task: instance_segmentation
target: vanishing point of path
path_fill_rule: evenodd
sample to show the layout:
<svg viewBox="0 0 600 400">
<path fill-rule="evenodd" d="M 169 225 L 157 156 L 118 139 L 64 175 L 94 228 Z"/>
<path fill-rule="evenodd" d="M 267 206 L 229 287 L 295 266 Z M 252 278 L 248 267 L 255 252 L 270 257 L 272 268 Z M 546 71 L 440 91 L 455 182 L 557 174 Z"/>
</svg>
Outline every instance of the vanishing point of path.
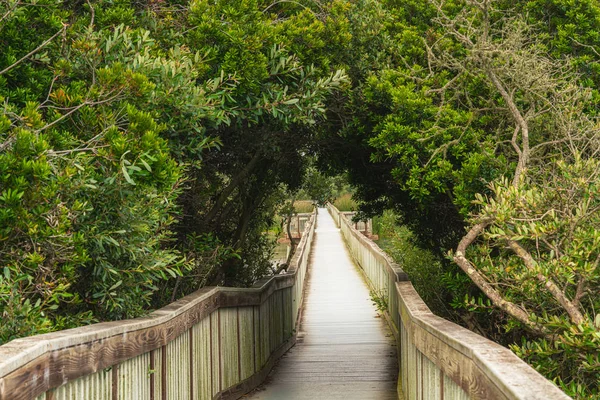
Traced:
<svg viewBox="0 0 600 400">
<path fill-rule="evenodd" d="M 320 208 L 318 214 L 317 225 L 304 306 L 296 345 L 284 356 L 268 377 L 267 382 L 248 398 L 258 400 L 311 400 L 315 399 L 378 400 L 396 399 L 397 371 L 396 350 L 393 337 L 384 319 L 379 317 L 376 309 L 371 300 L 368 288 L 353 262 L 340 233 L 326 209 Z"/>
</svg>

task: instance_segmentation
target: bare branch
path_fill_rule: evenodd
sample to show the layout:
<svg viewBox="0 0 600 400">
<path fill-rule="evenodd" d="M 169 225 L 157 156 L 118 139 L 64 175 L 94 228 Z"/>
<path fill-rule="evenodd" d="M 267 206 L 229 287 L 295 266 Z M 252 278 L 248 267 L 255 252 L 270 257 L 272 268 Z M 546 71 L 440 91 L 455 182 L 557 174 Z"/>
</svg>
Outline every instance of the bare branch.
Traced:
<svg viewBox="0 0 600 400">
<path fill-rule="evenodd" d="M 513 240 L 506 240 L 509 246 L 518 257 L 522 259 L 525 265 L 528 269 L 536 274 L 536 277 L 552 295 L 568 314 L 573 323 L 578 325 L 584 323 L 585 319 L 575 304 L 572 303 L 560 289 L 553 280 L 539 272 L 539 268 L 538 264 L 528 251 L 523 248 L 520 244 Z"/>
<path fill-rule="evenodd" d="M 95 11 L 93 6 L 90 0 L 87 0 L 87 3 L 90 9 L 91 17 L 90 23 L 88 29 L 91 31 L 93 29 L 95 17 Z"/>
<path fill-rule="evenodd" d="M 514 174 L 513 185 L 517 186 L 529 160 L 529 127 L 527 122 L 513 100 L 513 97 L 509 94 L 500 80 L 492 70 L 488 70 L 487 73 L 490 79 L 502 97 L 506 102 L 512 116 L 520 128 L 522 141 L 521 146 L 521 150 L 517 153 L 519 161 Z M 515 142 L 513 139 L 513 146 L 518 147 Z"/>
<path fill-rule="evenodd" d="M 114 100 L 118 98 L 122 91 L 119 91 L 117 94 L 109 98 L 104 99 L 99 101 L 85 101 L 77 106 L 74 107 L 60 117 L 48 124 L 35 131 L 40 132 L 45 130 L 53 126 L 64 119 L 83 107 L 88 105 L 93 106 L 100 105 Z"/>
<path fill-rule="evenodd" d="M 515 304 L 504 299 L 500 293 L 491 285 L 488 283 L 484 277 L 466 257 L 466 250 L 477 238 L 494 220 L 488 219 L 473 226 L 465 236 L 461 239 L 453 258 L 455 262 L 471 279 L 497 307 L 503 310 L 533 331 L 541 335 L 545 335 L 545 329 L 534 321 L 532 319 L 530 314 Z"/>
<path fill-rule="evenodd" d="M 98 149 L 103 148 L 110 147 L 110 145 L 100 145 L 102 146 L 83 148 L 79 148 L 67 150 L 55 151 L 52 150 L 48 151 L 48 155 L 51 156 L 60 156 L 74 153 L 79 152 L 93 151 L 94 152 Z"/>
<path fill-rule="evenodd" d="M 583 47 L 591 49 L 598 57 L 600 57 L 600 53 L 598 52 L 594 46 L 582 43 L 576 40 L 575 38 L 571 37 L 570 39 L 578 45 Z"/>
<path fill-rule="evenodd" d="M 64 32 L 68 24 L 63 24 L 63 27 L 56 33 L 33 50 L 11 65 L 0 71 L 0 75 L 1 75 L 9 71 L 42 49 L 46 46 L 55 38 Z"/>
<path fill-rule="evenodd" d="M 583 297 L 585 294 L 586 290 L 587 282 L 583 277 L 579 277 L 579 279 L 576 290 L 575 296 L 573 300 L 573 305 L 576 307 L 580 307 L 580 302 Z"/>
<path fill-rule="evenodd" d="M 16 2 L 11 6 L 13 7 L 9 7 L 5 14 L 2 15 L 2 17 L 0 17 L 0 22 L 1 22 L 10 16 L 21 3 L 20 2 Z"/>
</svg>

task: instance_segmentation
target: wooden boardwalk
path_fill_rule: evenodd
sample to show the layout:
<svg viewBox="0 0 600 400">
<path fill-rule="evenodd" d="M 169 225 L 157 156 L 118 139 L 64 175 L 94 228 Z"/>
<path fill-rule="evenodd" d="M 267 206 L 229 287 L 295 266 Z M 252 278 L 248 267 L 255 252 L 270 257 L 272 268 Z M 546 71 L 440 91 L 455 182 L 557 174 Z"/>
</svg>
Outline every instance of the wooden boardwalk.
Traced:
<svg viewBox="0 0 600 400">
<path fill-rule="evenodd" d="M 397 360 L 394 339 L 383 318 L 380 318 L 371 300 L 367 286 L 348 253 L 340 233 L 326 209 L 319 209 L 318 220 L 307 291 L 297 344 L 281 360 L 271 373 L 265 384 L 247 397 L 256 400 L 306 400 L 310 399 L 379 400 L 397 399 L 396 389 L 397 381 Z"/>
</svg>

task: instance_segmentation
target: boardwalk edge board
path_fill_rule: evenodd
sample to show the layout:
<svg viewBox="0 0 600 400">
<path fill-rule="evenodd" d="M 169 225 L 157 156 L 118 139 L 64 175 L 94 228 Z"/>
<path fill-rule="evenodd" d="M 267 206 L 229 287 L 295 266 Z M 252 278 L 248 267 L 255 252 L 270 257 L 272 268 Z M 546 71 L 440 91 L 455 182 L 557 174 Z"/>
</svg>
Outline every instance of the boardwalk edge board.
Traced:
<svg viewBox="0 0 600 400">
<path fill-rule="evenodd" d="M 144 317 L 128 320 L 102 323 L 14 340 L 0 347 L 0 400 L 41 399 L 55 398 L 57 392 L 67 390 L 72 384 L 79 384 L 73 390 L 83 387 L 89 396 L 96 398 L 104 386 L 110 387 L 111 398 L 119 398 L 119 386 L 128 387 L 133 391 L 129 395 L 133 400 L 143 393 L 154 399 L 162 399 L 166 393 L 169 398 L 177 398 L 178 394 L 169 392 L 169 382 L 186 378 L 188 395 L 195 398 L 238 398 L 262 382 L 277 359 L 295 343 L 295 329 L 283 329 L 284 325 L 296 328 L 303 298 L 303 289 L 316 221 L 316 208 L 307 222 L 295 254 L 286 273 L 264 279 L 250 288 L 209 287 L 201 289 Z M 294 311 L 284 316 L 291 321 L 283 321 L 284 315 L 267 315 L 256 322 L 250 346 L 239 338 L 239 315 L 241 310 L 254 316 L 254 310 L 274 305 L 277 297 L 282 305 L 284 300 L 292 303 L 285 306 Z M 206 371 L 194 366 L 192 354 L 196 351 L 206 350 L 202 355 L 206 359 L 206 366 L 213 365 L 213 360 L 222 360 L 224 355 L 207 349 L 220 348 L 222 341 L 236 343 L 236 362 L 231 365 L 218 361 L 213 366 L 220 365 L 219 371 Z M 230 330 L 221 331 L 222 322 L 213 325 L 220 310 L 236 310 L 238 321 Z M 251 365 L 252 373 L 242 380 L 241 359 L 249 356 L 241 354 L 242 341 L 254 360 L 259 352 L 264 354 L 264 360 L 255 360 Z M 130 382 L 119 382 L 123 375 L 118 372 L 120 365 L 136 365 L 137 369 Z M 191 331 L 210 319 L 211 324 L 206 323 L 210 338 L 193 335 Z M 187 365 L 187 374 L 178 368 L 169 357 Z M 224 374 L 234 382 L 228 387 L 221 387 Z M 261 335 L 268 336 L 270 348 L 262 348 Z M 139 367 L 140 357 L 147 358 L 147 367 Z M 280 295 L 285 289 L 295 294 L 286 296 Z M 214 378 L 218 378 L 219 385 L 213 385 Z M 197 395 L 206 391 L 206 396 Z"/>
<path fill-rule="evenodd" d="M 373 241 L 358 231 L 345 213 L 338 211 L 332 204 L 328 204 L 329 211 L 346 240 L 350 252 L 359 265 L 372 288 L 387 298 L 387 308 L 386 317 L 398 341 L 400 370 L 398 398 L 407 400 L 418 399 L 475 399 L 564 400 L 570 398 L 552 383 L 519 358 L 510 350 L 447 320 L 434 315 L 416 292 L 406 273 Z"/>
</svg>

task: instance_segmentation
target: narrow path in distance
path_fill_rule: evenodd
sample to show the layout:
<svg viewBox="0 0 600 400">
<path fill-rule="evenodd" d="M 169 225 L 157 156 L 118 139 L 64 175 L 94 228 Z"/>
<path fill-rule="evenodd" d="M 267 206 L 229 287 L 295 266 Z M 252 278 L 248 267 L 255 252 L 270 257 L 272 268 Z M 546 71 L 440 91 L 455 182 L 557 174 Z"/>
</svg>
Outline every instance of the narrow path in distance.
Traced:
<svg viewBox="0 0 600 400">
<path fill-rule="evenodd" d="M 368 288 L 353 262 L 340 233 L 326 209 L 320 208 L 318 217 L 303 314 L 299 330 L 297 344 L 282 359 L 269 376 L 266 383 L 246 398 L 257 400 L 312 400 L 316 399 L 373 400 L 396 399 L 397 372 L 396 349 L 393 337 L 384 319 L 379 317 L 370 297 Z"/>
</svg>

